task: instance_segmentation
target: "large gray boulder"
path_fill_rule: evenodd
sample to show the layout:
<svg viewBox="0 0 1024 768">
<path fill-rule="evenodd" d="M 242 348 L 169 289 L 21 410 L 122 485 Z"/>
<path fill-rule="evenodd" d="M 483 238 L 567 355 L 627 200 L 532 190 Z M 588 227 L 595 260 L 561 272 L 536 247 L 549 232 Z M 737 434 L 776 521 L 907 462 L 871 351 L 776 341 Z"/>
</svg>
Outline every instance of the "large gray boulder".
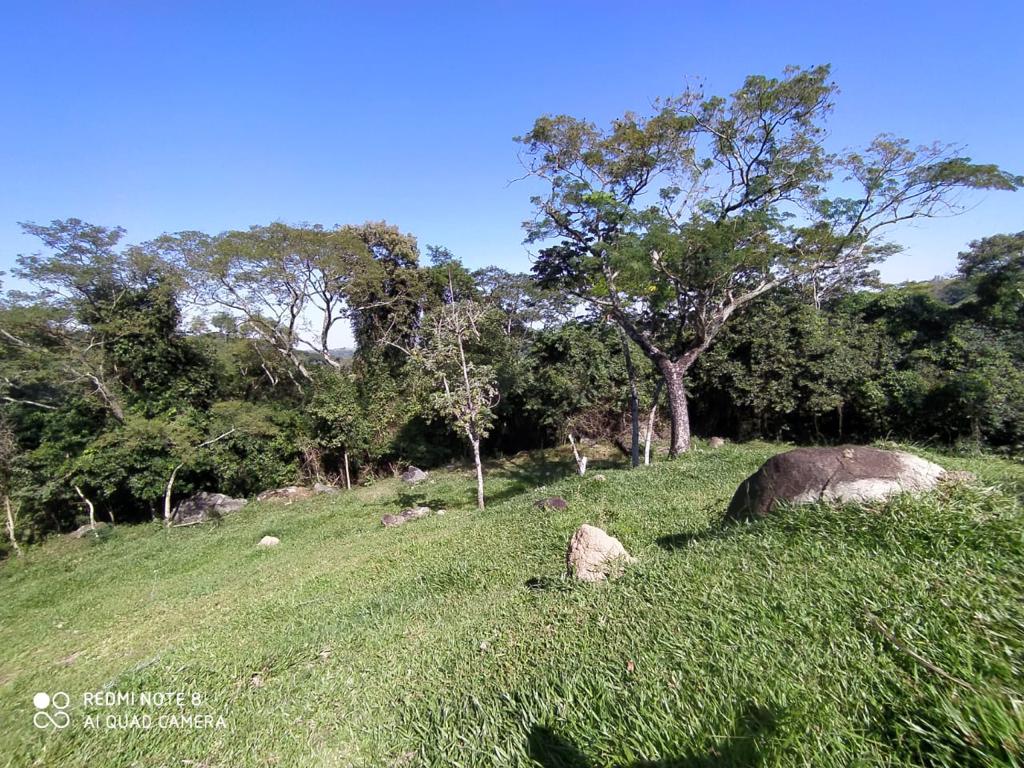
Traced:
<svg viewBox="0 0 1024 768">
<path fill-rule="evenodd" d="M 232 498 L 224 494 L 204 492 L 200 492 L 180 502 L 174 509 L 172 513 L 172 521 L 177 524 L 187 524 L 204 522 L 241 509 L 246 503 L 245 499 Z"/>
<path fill-rule="evenodd" d="M 411 466 L 401 475 L 401 479 L 407 483 L 414 484 L 424 481 L 428 478 L 428 474 L 424 471 L 414 466 Z"/>
<path fill-rule="evenodd" d="M 569 575 L 581 581 L 596 582 L 620 575 L 624 565 L 637 561 L 625 549 L 619 541 L 601 529 L 584 523 L 575 532 L 571 538 L 566 552 L 566 564 Z"/>
<path fill-rule="evenodd" d="M 781 502 L 800 504 L 820 501 L 863 502 L 885 499 L 903 492 L 922 492 L 935 488 L 945 475 L 945 470 L 936 464 L 908 453 L 861 446 L 846 445 L 837 447 L 799 448 L 772 457 L 738 487 L 728 508 L 727 517 L 731 519 L 747 519 L 766 516 Z"/>
</svg>

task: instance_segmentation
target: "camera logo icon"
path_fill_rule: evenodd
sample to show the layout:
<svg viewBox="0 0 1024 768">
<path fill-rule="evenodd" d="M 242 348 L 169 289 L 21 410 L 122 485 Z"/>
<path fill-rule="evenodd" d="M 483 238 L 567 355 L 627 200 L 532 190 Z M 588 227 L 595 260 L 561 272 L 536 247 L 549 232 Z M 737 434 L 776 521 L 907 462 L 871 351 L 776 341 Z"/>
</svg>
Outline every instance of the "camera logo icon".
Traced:
<svg viewBox="0 0 1024 768">
<path fill-rule="evenodd" d="M 51 694 L 40 692 L 34 695 L 32 700 L 36 710 L 33 716 L 33 724 L 40 729 L 53 728 L 59 730 L 67 727 L 70 723 L 70 714 L 66 711 L 70 704 L 70 696 L 65 692 L 58 692 Z"/>
</svg>

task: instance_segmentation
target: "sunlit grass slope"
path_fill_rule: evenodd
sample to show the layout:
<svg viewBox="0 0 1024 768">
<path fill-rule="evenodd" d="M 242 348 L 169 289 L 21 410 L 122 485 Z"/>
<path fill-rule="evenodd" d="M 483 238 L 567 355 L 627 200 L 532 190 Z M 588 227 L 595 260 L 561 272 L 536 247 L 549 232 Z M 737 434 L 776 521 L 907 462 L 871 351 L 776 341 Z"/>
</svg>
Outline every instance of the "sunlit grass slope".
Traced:
<svg viewBox="0 0 1024 768">
<path fill-rule="evenodd" d="M 721 516 L 736 484 L 781 446 L 753 444 L 705 450 L 634 471 L 596 467 L 584 480 L 571 475 L 572 460 L 564 455 L 521 456 L 489 468 L 487 511 L 473 510 L 473 478 L 469 471 L 431 472 L 431 481 L 412 488 L 396 480 L 292 505 L 254 504 L 218 524 L 163 530 L 155 526 L 122 527 L 98 539 L 53 541 L 0 568 L 0 766 L 305 766 L 384 765 L 698 766 L 1021 765 L 1024 761 L 1024 514 L 1021 509 L 1024 467 L 995 459 L 930 458 L 979 474 L 978 485 L 864 508 L 787 510 L 764 522 L 722 528 Z M 86 691 L 199 692 L 202 712 L 225 717 L 226 728 L 87 729 L 86 715 L 165 714 L 152 709 L 83 707 Z M 640 560 L 612 585 L 576 585 L 563 578 L 565 542 L 581 521 L 604 527 Z M 33 727 L 33 693 L 60 690 L 70 693 L 72 725 L 60 731 Z M 416 502 L 448 512 L 384 530 L 379 517 Z M 564 512 L 539 511 L 533 501 L 557 493 L 570 502 Z M 262 551 L 254 545 L 266 533 L 281 538 L 280 546 Z"/>
</svg>

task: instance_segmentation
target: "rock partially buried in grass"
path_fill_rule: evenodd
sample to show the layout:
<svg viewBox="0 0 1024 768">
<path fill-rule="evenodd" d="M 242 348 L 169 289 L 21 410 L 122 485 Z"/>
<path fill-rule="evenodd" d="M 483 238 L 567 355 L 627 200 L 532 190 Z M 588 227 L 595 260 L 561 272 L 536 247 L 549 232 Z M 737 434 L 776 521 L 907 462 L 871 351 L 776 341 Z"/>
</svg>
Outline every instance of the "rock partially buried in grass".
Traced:
<svg viewBox="0 0 1024 768">
<path fill-rule="evenodd" d="M 425 480 L 428 478 L 428 474 L 424 471 L 414 466 L 410 466 L 401 476 L 401 479 L 406 482 L 411 484 L 415 484 Z"/>
<path fill-rule="evenodd" d="M 538 509 L 545 510 L 564 510 L 568 507 L 566 500 L 560 497 L 549 497 L 540 500 L 535 503 L 535 505 Z"/>
<path fill-rule="evenodd" d="M 286 503 L 310 498 L 314 495 L 314 491 L 310 488 L 299 486 L 290 486 L 282 488 L 269 490 L 263 492 L 257 496 L 257 501 L 283 501 Z"/>
<path fill-rule="evenodd" d="M 418 519 L 426 516 L 430 514 L 431 510 L 428 506 L 420 506 L 403 510 L 400 514 L 401 517 L 407 520 Z"/>
<path fill-rule="evenodd" d="M 385 514 L 381 519 L 382 524 L 386 527 L 397 527 L 404 524 L 408 519 L 399 515 Z"/>
<path fill-rule="evenodd" d="M 94 531 L 90 523 L 86 523 L 68 534 L 69 537 L 75 539 L 81 539 Z M 98 521 L 95 525 L 96 532 L 98 532 L 102 529 L 109 527 L 109 523 Z"/>
<path fill-rule="evenodd" d="M 942 467 L 912 454 L 863 446 L 841 446 L 821 448 L 800 448 L 773 456 L 738 487 L 728 508 L 727 517 L 731 519 L 747 519 L 767 516 L 780 502 L 799 504 L 821 501 L 860 502 L 882 500 L 903 492 L 921 492 L 934 489 L 946 474 Z"/>
<path fill-rule="evenodd" d="M 596 582 L 620 575 L 625 565 L 637 561 L 625 549 L 619 541 L 598 527 L 582 524 L 570 539 L 566 555 L 566 562 L 569 575 L 586 582 Z"/>
<path fill-rule="evenodd" d="M 280 539 L 276 537 L 267 535 L 263 537 L 256 546 L 266 548 L 275 547 L 280 544 Z"/>
<path fill-rule="evenodd" d="M 722 448 L 725 444 L 725 439 L 716 436 L 709 439 L 708 443 L 708 447 L 713 449 Z"/>
<path fill-rule="evenodd" d="M 337 493 L 341 490 L 338 487 L 324 483 L 318 482 L 314 484 L 312 489 L 315 494 L 332 494 Z"/>
</svg>

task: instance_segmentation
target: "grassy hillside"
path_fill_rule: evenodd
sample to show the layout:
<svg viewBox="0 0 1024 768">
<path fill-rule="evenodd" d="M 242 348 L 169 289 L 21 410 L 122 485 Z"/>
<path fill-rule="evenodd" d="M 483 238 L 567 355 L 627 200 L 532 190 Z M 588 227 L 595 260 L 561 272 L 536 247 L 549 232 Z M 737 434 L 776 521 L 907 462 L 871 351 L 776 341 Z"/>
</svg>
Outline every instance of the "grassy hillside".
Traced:
<svg viewBox="0 0 1024 768">
<path fill-rule="evenodd" d="M 723 528 L 719 521 L 734 487 L 780 446 L 753 444 L 702 451 L 636 471 L 598 468 L 581 481 L 564 455 L 520 457 L 490 469 L 488 510 L 472 510 L 473 482 L 470 471 L 437 472 L 415 489 L 394 480 L 293 505 L 255 504 L 217 524 L 182 528 L 122 527 L 96 540 L 55 540 L 0 569 L 0 766 L 233 766 L 454 765 L 630 766 L 1024 764 L 1024 513 L 1020 507 L 1024 467 L 995 459 L 938 459 L 945 467 L 975 470 L 979 485 L 867 508 L 789 510 L 761 523 Z M 88 729 L 85 716 L 165 714 L 175 709 L 83 706 L 85 692 L 194 691 L 202 696 L 199 712 L 225 717 L 225 728 Z M 641 562 L 613 584 L 581 586 L 563 579 L 565 542 L 584 520 L 616 535 Z M 60 732 L 33 728 L 33 693 L 69 692 L 72 724 Z M 448 512 L 385 530 L 378 518 L 417 501 Z M 538 511 L 532 502 L 556 493 L 570 502 L 563 512 Z M 281 537 L 275 550 L 254 547 L 265 533 Z"/>
</svg>

